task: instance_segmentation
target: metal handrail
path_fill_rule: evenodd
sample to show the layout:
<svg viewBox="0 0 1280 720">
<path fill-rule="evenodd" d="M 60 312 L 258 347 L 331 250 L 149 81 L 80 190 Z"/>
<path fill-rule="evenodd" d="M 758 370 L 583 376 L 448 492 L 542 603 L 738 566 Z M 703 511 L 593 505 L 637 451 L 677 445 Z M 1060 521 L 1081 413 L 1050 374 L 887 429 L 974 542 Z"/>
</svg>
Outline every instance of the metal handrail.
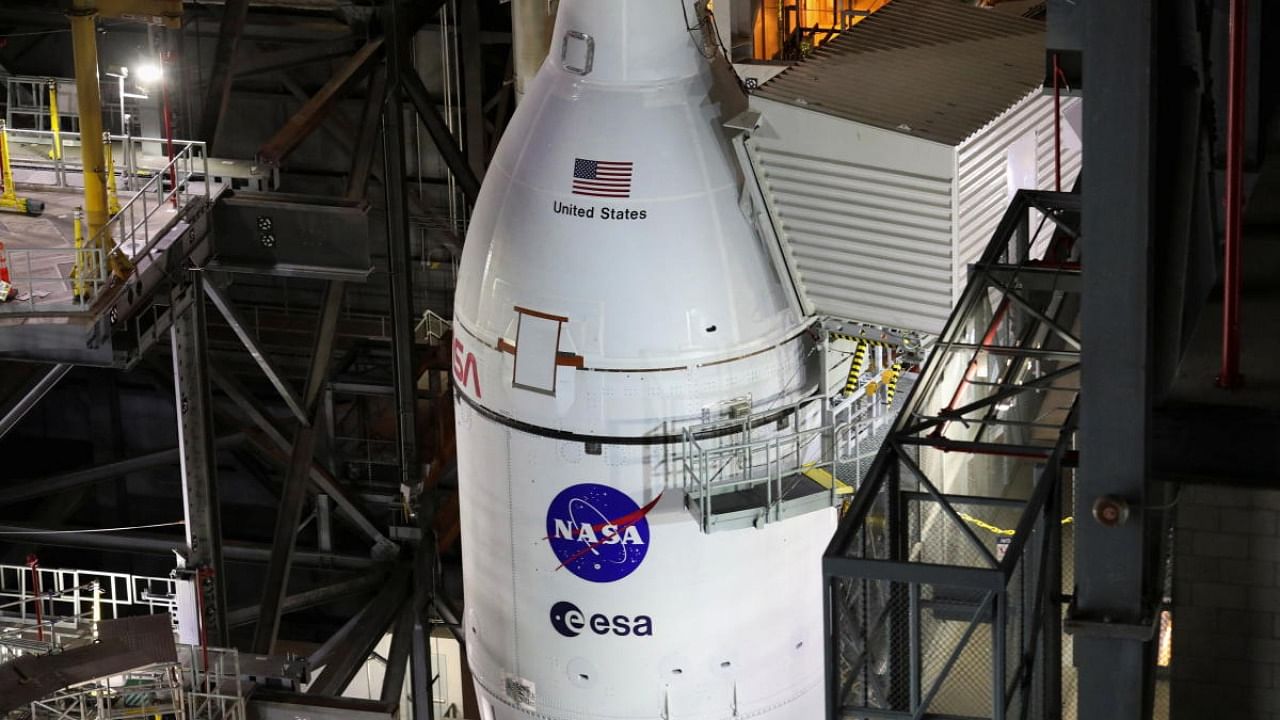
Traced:
<svg viewBox="0 0 1280 720">
<path fill-rule="evenodd" d="M 159 222 L 155 218 L 168 204 L 176 208 L 185 207 L 197 194 L 192 192 L 192 184 L 201 178 L 205 180 L 201 193 L 207 202 L 211 195 L 206 144 L 198 141 L 174 140 L 172 144 L 173 157 L 164 166 L 149 172 L 150 176 L 139 188 L 124 191 L 133 194 L 95 235 L 87 239 L 81 252 L 74 249 L 8 247 L 10 253 L 28 253 L 28 282 L 57 280 L 71 284 L 71 278 L 35 278 L 30 271 L 30 252 L 63 252 L 72 254 L 81 279 L 91 290 L 72 303 L 72 310 L 82 309 L 112 283 L 111 269 L 105 261 L 118 254 L 128 261 L 122 265 L 134 265 L 154 259 L 154 252 L 162 231 L 174 218 Z M 103 139 L 126 144 L 121 174 L 128 181 L 135 149 L 145 143 L 169 144 L 168 139 L 160 138 L 108 135 Z M 55 187 L 66 187 L 66 170 L 76 166 L 66 162 L 61 152 L 53 159 L 25 158 L 18 162 L 23 167 L 48 168 L 54 172 Z M 51 131 L 10 129 L 10 141 L 53 145 L 55 136 Z M 28 308 L 33 312 L 67 312 L 66 304 L 37 305 L 34 291 L 28 296 Z M 62 140 L 79 139 L 80 133 L 62 132 Z"/>
</svg>

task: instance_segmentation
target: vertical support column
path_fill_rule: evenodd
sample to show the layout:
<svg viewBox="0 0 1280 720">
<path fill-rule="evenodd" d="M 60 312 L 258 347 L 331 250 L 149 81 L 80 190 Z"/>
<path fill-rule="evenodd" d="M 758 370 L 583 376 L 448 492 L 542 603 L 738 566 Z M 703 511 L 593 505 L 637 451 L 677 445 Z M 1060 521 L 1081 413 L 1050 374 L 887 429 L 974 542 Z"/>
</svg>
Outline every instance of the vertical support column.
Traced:
<svg viewBox="0 0 1280 720">
<path fill-rule="evenodd" d="M 108 209 L 105 158 L 102 145 L 93 139 L 102 137 L 103 131 L 96 35 L 96 11 L 91 0 L 75 0 L 69 14 L 72 36 L 80 137 L 90 139 L 81 143 L 84 187 L 84 207 L 88 223 L 88 238 L 96 241 L 108 220 Z M 111 251 L 109 238 L 103 237 L 104 251 Z"/>
<path fill-rule="evenodd" d="M 523 98 L 525 89 L 533 79 L 549 53 L 554 22 L 554 18 L 548 11 L 547 0 L 513 0 L 511 4 L 513 35 L 513 43 L 515 90 L 518 103 Z"/>
<path fill-rule="evenodd" d="M 465 120 L 465 149 L 470 166 L 478 179 L 484 178 L 486 151 L 484 105 L 484 73 L 483 50 L 480 37 L 481 33 L 480 8 L 478 2 L 463 2 L 459 4 L 460 20 L 460 37 L 462 56 L 462 72 L 464 84 Z"/>
<path fill-rule="evenodd" d="M 1085 7 L 1084 85 L 1089 93 L 1089 111 L 1086 115 L 1083 194 L 1084 282 L 1081 322 L 1083 330 L 1083 385 L 1079 445 L 1083 448 L 1077 477 L 1075 573 L 1074 658 L 1079 680 L 1078 716 L 1092 720 L 1126 720 L 1147 716 L 1151 686 L 1147 643 L 1119 626 L 1135 626 L 1143 620 L 1148 560 L 1144 507 L 1149 473 L 1152 346 L 1152 290 L 1154 165 L 1153 161 L 1156 1 L 1130 0 L 1124 2 L 1089 2 Z M 1109 528 L 1092 519 L 1093 503 L 1103 496 L 1122 498 L 1133 509 L 1128 522 Z"/>
<path fill-rule="evenodd" d="M 208 580 L 199 584 L 198 592 L 203 593 L 204 623 L 209 641 L 222 646 L 227 645 L 226 598 L 218 486 L 216 476 L 216 450 L 214 443 L 212 405 L 209 382 L 204 297 L 198 271 L 190 271 L 189 291 L 193 296 L 191 306 L 174 323 L 170 331 L 178 417 L 179 443 L 188 562 L 188 568 L 208 568 L 213 573 Z"/>
<path fill-rule="evenodd" d="M 402 486 L 416 489 L 421 483 L 416 442 L 416 362 L 414 356 L 414 323 L 412 297 L 412 270 L 409 223 L 405 193 L 405 142 L 402 79 L 405 72 L 411 72 L 407 54 L 407 39 L 404 35 L 406 23 L 399 0 L 385 0 L 382 11 L 382 20 L 385 33 L 389 84 L 384 117 L 384 151 L 388 241 L 387 249 L 393 332 L 394 366 L 397 419 L 397 452 Z"/>
</svg>

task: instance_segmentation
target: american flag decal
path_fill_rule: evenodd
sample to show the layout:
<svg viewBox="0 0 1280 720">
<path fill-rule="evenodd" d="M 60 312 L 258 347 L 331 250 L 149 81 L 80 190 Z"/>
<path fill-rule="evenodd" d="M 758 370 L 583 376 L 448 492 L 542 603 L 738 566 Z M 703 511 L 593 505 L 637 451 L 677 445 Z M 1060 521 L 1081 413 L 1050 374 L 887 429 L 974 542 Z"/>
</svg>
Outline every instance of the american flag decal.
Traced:
<svg viewBox="0 0 1280 720">
<path fill-rule="evenodd" d="M 633 163 L 629 161 L 625 162 L 616 162 L 592 160 L 577 158 L 574 165 L 572 194 L 592 197 L 611 198 L 630 198 L 633 174 Z"/>
</svg>

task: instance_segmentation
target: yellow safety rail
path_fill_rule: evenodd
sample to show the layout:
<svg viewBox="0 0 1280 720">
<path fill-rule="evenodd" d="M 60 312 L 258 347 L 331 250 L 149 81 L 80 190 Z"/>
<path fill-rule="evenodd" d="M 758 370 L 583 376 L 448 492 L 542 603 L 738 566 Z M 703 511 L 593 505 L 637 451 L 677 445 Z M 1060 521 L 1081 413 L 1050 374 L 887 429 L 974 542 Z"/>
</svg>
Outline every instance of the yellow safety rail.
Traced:
<svg viewBox="0 0 1280 720">
<path fill-rule="evenodd" d="M 29 200 L 18 196 L 16 190 L 16 185 L 12 169 L 10 147 L 7 128 L 4 121 L 0 120 L 0 180 L 3 184 L 3 189 L 0 193 L 0 210 L 38 216 L 43 210 L 44 206 L 42 202 Z"/>
<path fill-rule="evenodd" d="M 996 535 L 1010 537 L 1016 535 L 1016 530 L 1001 528 L 991 524 L 971 515 L 957 511 L 957 515 L 962 519 L 972 525 L 986 531 Z M 1061 520 L 1063 525 L 1068 525 L 1074 522 L 1074 517 L 1066 517 Z"/>
<path fill-rule="evenodd" d="M 107 178 L 108 204 L 109 215 L 113 216 L 119 213 L 121 209 L 118 193 L 116 174 L 113 159 L 113 149 L 109 132 L 103 132 L 104 156 L 104 166 Z"/>
<path fill-rule="evenodd" d="M 50 126 L 53 138 L 53 145 L 48 155 L 50 159 L 57 161 L 63 159 L 63 148 L 61 136 L 61 122 L 57 99 L 58 91 L 57 81 L 49 78 L 48 82 L 49 100 Z"/>
<path fill-rule="evenodd" d="M 75 255 L 75 263 L 71 274 L 73 281 L 73 294 L 75 298 L 82 301 L 88 299 L 85 278 L 89 271 L 87 253 L 85 249 L 83 226 L 83 213 L 81 208 L 76 208 L 74 212 L 73 228 Z"/>
</svg>

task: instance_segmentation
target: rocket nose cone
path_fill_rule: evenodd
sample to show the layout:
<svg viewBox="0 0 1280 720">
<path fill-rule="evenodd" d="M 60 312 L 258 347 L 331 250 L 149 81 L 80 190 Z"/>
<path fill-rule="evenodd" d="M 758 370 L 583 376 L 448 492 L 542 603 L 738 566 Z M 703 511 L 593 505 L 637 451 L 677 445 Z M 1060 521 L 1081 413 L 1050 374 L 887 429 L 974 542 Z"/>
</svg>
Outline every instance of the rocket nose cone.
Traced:
<svg viewBox="0 0 1280 720">
<path fill-rule="evenodd" d="M 701 71 L 706 62 L 698 7 L 705 4 L 699 0 L 562 0 L 558 13 L 549 62 L 564 72 L 581 76 L 584 82 L 615 84 L 646 84 L 687 77 Z"/>
</svg>

